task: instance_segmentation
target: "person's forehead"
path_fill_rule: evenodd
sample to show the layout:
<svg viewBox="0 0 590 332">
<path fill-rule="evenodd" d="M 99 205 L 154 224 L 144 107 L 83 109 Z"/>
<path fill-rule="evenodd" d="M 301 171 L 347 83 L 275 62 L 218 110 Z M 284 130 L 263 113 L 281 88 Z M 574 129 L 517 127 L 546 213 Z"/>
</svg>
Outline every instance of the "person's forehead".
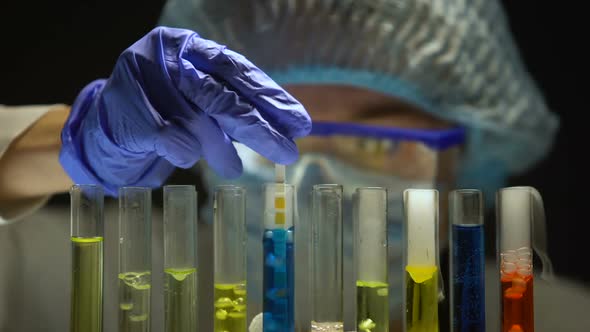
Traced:
<svg viewBox="0 0 590 332">
<path fill-rule="evenodd" d="M 292 85 L 285 88 L 303 104 L 314 121 L 343 122 L 349 122 L 412 128 L 433 129 L 447 128 L 452 125 L 427 113 L 414 105 L 387 95 L 361 88 L 342 85 Z"/>
</svg>

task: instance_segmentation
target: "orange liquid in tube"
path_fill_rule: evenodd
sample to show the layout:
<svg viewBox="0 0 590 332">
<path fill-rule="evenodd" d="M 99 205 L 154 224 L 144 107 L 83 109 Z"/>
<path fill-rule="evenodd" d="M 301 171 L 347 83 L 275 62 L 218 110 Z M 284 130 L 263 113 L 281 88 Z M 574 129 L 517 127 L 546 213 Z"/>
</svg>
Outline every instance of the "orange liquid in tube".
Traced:
<svg viewBox="0 0 590 332">
<path fill-rule="evenodd" d="M 502 332 L 534 332 L 533 249 L 537 252 L 542 263 L 544 277 L 551 277 L 552 273 L 551 263 L 546 250 L 545 225 L 545 216 L 542 199 L 538 191 L 532 187 L 511 187 L 501 189 L 497 196 L 497 219 L 499 227 L 499 253 L 501 292 L 501 320 Z"/>
<path fill-rule="evenodd" d="M 501 279 L 502 299 L 502 311 L 503 315 L 502 328 L 502 332 L 534 332 L 533 295 L 533 279 L 532 275 L 522 276 L 517 273 L 503 275 Z"/>
</svg>

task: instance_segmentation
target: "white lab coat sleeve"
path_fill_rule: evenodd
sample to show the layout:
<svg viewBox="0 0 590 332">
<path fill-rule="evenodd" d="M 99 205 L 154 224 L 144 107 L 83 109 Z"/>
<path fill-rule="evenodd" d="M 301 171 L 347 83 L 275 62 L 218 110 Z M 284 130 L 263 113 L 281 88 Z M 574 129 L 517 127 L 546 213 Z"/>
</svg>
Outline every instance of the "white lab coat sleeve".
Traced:
<svg viewBox="0 0 590 332">
<path fill-rule="evenodd" d="M 65 105 L 42 105 L 20 106 L 8 106 L 0 105 L 0 161 L 10 145 L 12 141 L 20 135 L 45 114 L 55 107 L 61 107 Z M 0 225 L 6 224 L 17 220 L 34 211 L 45 204 L 49 198 L 49 196 L 16 201 L 4 201 L 0 200 Z"/>
</svg>

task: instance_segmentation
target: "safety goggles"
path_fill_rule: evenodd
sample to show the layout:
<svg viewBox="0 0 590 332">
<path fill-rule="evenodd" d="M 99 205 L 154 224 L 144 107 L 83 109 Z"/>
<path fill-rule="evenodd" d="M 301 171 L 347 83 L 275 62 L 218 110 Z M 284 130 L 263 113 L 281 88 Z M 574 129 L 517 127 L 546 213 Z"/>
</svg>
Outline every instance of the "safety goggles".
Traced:
<svg viewBox="0 0 590 332">
<path fill-rule="evenodd" d="M 325 155 L 358 169 L 381 175 L 395 176 L 410 180 L 422 180 L 443 179 L 453 175 L 461 147 L 465 140 L 465 130 L 460 127 L 456 127 L 445 129 L 415 129 L 378 126 L 361 124 L 326 122 L 314 122 L 311 135 L 297 140 L 297 145 L 302 156 L 309 154 L 318 154 Z"/>
</svg>

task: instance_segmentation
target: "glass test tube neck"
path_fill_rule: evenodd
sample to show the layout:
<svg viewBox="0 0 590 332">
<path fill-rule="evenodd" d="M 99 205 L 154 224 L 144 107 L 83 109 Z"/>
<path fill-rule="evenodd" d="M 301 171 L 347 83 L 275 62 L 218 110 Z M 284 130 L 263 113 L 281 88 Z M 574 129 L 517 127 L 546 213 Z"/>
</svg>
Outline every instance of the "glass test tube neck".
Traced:
<svg viewBox="0 0 590 332">
<path fill-rule="evenodd" d="M 124 187 L 119 189 L 119 269 L 120 273 L 133 271 L 137 272 L 142 271 L 150 271 L 151 267 L 151 189 L 144 187 Z"/>
<path fill-rule="evenodd" d="M 531 248 L 532 216 L 532 196 L 529 188 L 525 187 L 502 188 L 498 193 L 497 215 L 499 219 L 499 246 L 500 252 L 512 251 L 520 249 Z"/>
<path fill-rule="evenodd" d="M 196 268 L 197 256 L 196 248 L 197 234 L 197 193 L 194 186 L 170 185 L 164 187 L 164 268 L 180 270 Z"/>
<path fill-rule="evenodd" d="M 532 275 L 532 253 L 534 249 L 541 260 L 543 268 L 542 277 L 549 280 L 553 278 L 553 270 L 551 261 L 547 253 L 545 216 L 542 198 L 539 192 L 534 187 L 509 187 L 498 190 L 497 197 L 498 239 L 498 249 L 500 253 L 501 272 L 505 274 L 516 272 L 523 275 Z"/>
<path fill-rule="evenodd" d="M 483 225 L 483 200 L 481 191 L 474 189 L 461 189 L 452 191 L 449 195 L 449 212 L 452 225 L 468 226 Z"/>
<path fill-rule="evenodd" d="M 418 266 L 438 266 L 438 248 L 437 244 L 438 212 L 438 191 L 431 189 L 407 189 L 404 193 L 404 204 L 406 220 L 407 259 L 407 265 Z"/>
<path fill-rule="evenodd" d="M 312 308 L 312 331 L 323 331 L 321 327 L 326 328 L 330 327 L 334 328 L 338 327 L 342 328 L 343 320 L 343 238 L 342 204 L 343 186 L 334 184 L 313 185 L 312 196 L 312 208 L 311 221 L 312 233 L 311 254 L 312 262 L 311 266 L 312 276 L 311 282 Z"/>
<path fill-rule="evenodd" d="M 293 206 L 295 189 L 293 185 L 284 183 L 267 183 L 264 188 L 265 201 L 264 208 L 264 225 L 266 229 L 288 229 L 294 226 L 294 210 L 295 206 Z"/>
<path fill-rule="evenodd" d="M 71 208 L 71 237 L 76 238 L 103 238 L 103 229 L 104 193 L 102 187 L 95 185 L 76 184 L 72 186 L 70 190 Z"/>
<path fill-rule="evenodd" d="M 242 187 L 231 185 L 223 185 L 217 187 L 215 192 L 214 207 L 214 275 L 215 283 L 229 284 L 244 283 L 246 279 L 246 190 Z"/>
<path fill-rule="evenodd" d="M 354 203 L 353 207 L 355 211 L 353 213 L 355 225 L 354 231 L 356 252 L 357 270 L 357 280 L 388 283 L 387 264 L 387 192 L 386 188 L 372 187 L 357 188 L 353 196 Z"/>
<path fill-rule="evenodd" d="M 335 193 L 344 191 L 343 190 L 343 186 L 338 184 L 317 184 L 313 186 L 312 190 L 318 192 L 318 191 L 322 191 L 335 192 Z"/>
</svg>

